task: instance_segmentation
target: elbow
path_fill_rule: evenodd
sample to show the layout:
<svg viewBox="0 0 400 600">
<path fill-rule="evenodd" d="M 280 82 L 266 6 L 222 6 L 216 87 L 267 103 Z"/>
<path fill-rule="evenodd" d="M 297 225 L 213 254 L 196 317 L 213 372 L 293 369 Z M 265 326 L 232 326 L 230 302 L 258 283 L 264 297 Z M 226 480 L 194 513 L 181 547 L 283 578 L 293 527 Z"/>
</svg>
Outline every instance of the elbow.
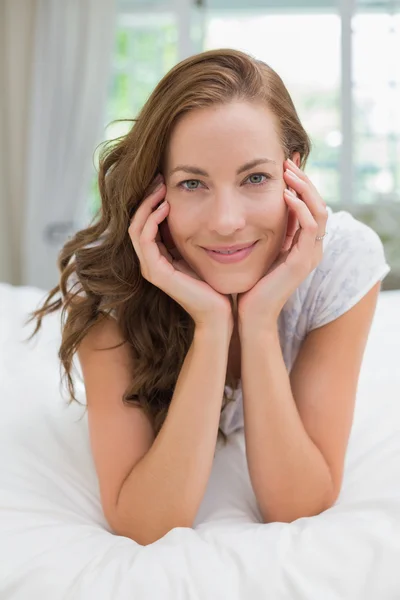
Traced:
<svg viewBox="0 0 400 600">
<path fill-rule="evenodd" d="M 263 515 L 263 523 L 267 524 L 272 522 L 291 523 L 299 519 L 303 518 L 307 518 L 317 516 L 324 512 L 328 507 L 326 508 L 311 510 L 297 510 L 282 512 L 284 511 L 270 512 L 269 511 L 268 515 Z"/>
<path fill-rule="evenodd" d="M 305 503 L 300 502 L 286 503 L 281 502 L 279 506 L 273 507 L 270 506 L 264 510 L 260 510 L 263 520 L 265 524 L 273 522 L 291 523 L 301 518 L 318 516 L 332 507 L 335 503 L 339 494 L 339 492 L 329 488 L 329 491 L 320 498 L 315 498 L 314 501 Z"/>
<path fill-rule="evenodd" d="M 317 509 L 311 510 L 296 510 L 296 509 L 289 511 L 269 511 L 268 514 L 263 514 L 263 523 L 267 524 L 272 522 L 291 523 L 299 519 L 304 518 L 310 517 L 317 516 L 326 510 L 325 508 L 321 509 Z"/>
<path fill-rule="evenodd" d="M 149 525 L 144 522 L 137 523 L 135 527 L 131 520 L 130 524 L 121 523 L 110 525 L 113 533 L 118 536 L 128 538 L 142 546 L 147 546 L 156 542 L 161 539 L 171 531 L 176 528 L 193 528 L 193 523 L 183 519 L 178 519 L 168 523 L 156 526 L 153 523 Z"/>
</svg>

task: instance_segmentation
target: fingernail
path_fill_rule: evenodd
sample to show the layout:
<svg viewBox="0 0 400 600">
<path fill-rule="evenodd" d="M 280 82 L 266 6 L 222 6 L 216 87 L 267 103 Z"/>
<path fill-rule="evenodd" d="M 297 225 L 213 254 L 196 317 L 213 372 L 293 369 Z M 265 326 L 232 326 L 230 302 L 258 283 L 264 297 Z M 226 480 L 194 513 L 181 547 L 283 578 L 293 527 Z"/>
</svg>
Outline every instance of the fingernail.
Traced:
<svg viewBox="0 0 400 600">
<path fill-rule="evenodd" d="M 292 199 L 296 198 L 295 194 L 291 191 L 287 189 L 285 189 L 284 192 L 288 198 Z"/>
<path fill-rule="evenodd" d="M 284 172 L 295 180 L 300 181 L 300 178 L 294 173 L 288 169 Z"/>
<path fill-rule="evenodd" d="M 158 206 L 157 210 L 158 210 L 164 207 L 167 203 L 166 199 L 160 206 Z"/>
</svg>

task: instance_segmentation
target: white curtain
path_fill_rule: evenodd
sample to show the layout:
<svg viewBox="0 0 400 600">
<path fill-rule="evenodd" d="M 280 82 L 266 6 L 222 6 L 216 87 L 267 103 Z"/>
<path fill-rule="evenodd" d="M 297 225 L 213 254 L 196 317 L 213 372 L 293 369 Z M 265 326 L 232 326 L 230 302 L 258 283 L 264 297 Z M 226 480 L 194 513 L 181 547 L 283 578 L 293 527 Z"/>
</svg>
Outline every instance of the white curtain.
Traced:
<svg viewBox="0 0 400 600">
<path fill-rule="evenodd" d="M 31 71 L 30 57 L 32 52 L 33 36 L 33 18 L 36 7 L 36 1 L 28 2 L 24 0 L 0 0 L 0 281 L 6 281 L 15 284 L 21 280 L 21 249 L 23 213 L 23 201 L 25 194 L 26 135 L 28 102 Z"/>
<path fill-rule="evenodd" d="M 105 105 L 110 78 L 115 30 L 116 0 L 0 0 L 0 281 L 7 281 L 15 285 L 32 285 L 48 290 L 58 282 L 57 255 L 64 242 L 76 230 L 88 204 L 89 183 L 93 170 L 93 156 L 96 145 L 104 138 Z"/>
</svg>

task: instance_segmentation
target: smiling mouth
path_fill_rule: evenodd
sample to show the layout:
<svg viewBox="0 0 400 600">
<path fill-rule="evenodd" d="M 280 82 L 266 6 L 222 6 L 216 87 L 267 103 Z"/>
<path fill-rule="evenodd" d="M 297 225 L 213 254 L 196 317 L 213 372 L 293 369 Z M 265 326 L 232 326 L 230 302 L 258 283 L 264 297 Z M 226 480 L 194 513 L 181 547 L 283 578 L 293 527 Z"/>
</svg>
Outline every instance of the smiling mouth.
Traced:
<svg viewBox="0 0 400 600">
<path fill-rule="evenodd" d="M 245 246 L 245 247 L 235 250 L 209 250 L 211 251 L 219 254 L 226 255 L 230 255 L 241 251 L 246 249 L 250 247 L 251 246 Z M 251 247 L 253 245 L 252 243 Z"/>
<path fill-rule="evenodd" d="M 232 245 L 233 246 L 221 247 L 220 249 L 216 248 L 209 248 L 205 247 L 204 249 L 210 251 L 216 252 L 222 254 L 232 254 L 235 252 L 243 250 L 249 248 L 255 244 L 257 240 L 254 242 L 245 244 L 244 246 Z"/>
<path fill-rule="evenodd" d="M 223 252 L 219 252 L 211 250 L 204 248 L 205 252 L 214 260 L 217 262 L 224 264 L 236 263 L 248 257 L 251 253 L 258 242 L 258 240 L 250 246 L 229 253 Z"/>
</svg>

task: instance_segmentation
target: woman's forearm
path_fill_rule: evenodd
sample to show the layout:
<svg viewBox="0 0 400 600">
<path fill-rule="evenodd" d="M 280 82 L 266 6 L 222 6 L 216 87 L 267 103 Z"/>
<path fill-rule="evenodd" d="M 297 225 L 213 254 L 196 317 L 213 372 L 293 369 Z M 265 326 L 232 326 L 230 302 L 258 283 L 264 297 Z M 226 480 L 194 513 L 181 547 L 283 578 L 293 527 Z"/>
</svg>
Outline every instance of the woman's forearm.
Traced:
<svg viewBox="0 0 400 600">
<path fill-rule="evenodd" d="M 216 445 L 226 373 L 231 333 L 228 326 L 222 325 L 218 327 L 197 329 L 177 381 L 167 416 L 158 435 L 149 451 L 135 466 L 123 486 L 118 502 L 119 522 L 118 533 L 131 538 L 144 545 L 154 542 L 175 527 L 191 527 L 205 492 L 212 467 Z"/>
<path fill-rule="evenodd" d="M 273 327 L 270 331 L 248 336 L 242 333 L 241 341 L 242 381 L 246 452 L 250 478 L 264 522 L 276 521 L 289 522 L 304 516 L 313 516 L 328 508 L 332 491 L 331 475 L 325 459 L 306 432 L 293 397 L 289 378 L 280 347 L 278 329 Z"/>
</svg>

